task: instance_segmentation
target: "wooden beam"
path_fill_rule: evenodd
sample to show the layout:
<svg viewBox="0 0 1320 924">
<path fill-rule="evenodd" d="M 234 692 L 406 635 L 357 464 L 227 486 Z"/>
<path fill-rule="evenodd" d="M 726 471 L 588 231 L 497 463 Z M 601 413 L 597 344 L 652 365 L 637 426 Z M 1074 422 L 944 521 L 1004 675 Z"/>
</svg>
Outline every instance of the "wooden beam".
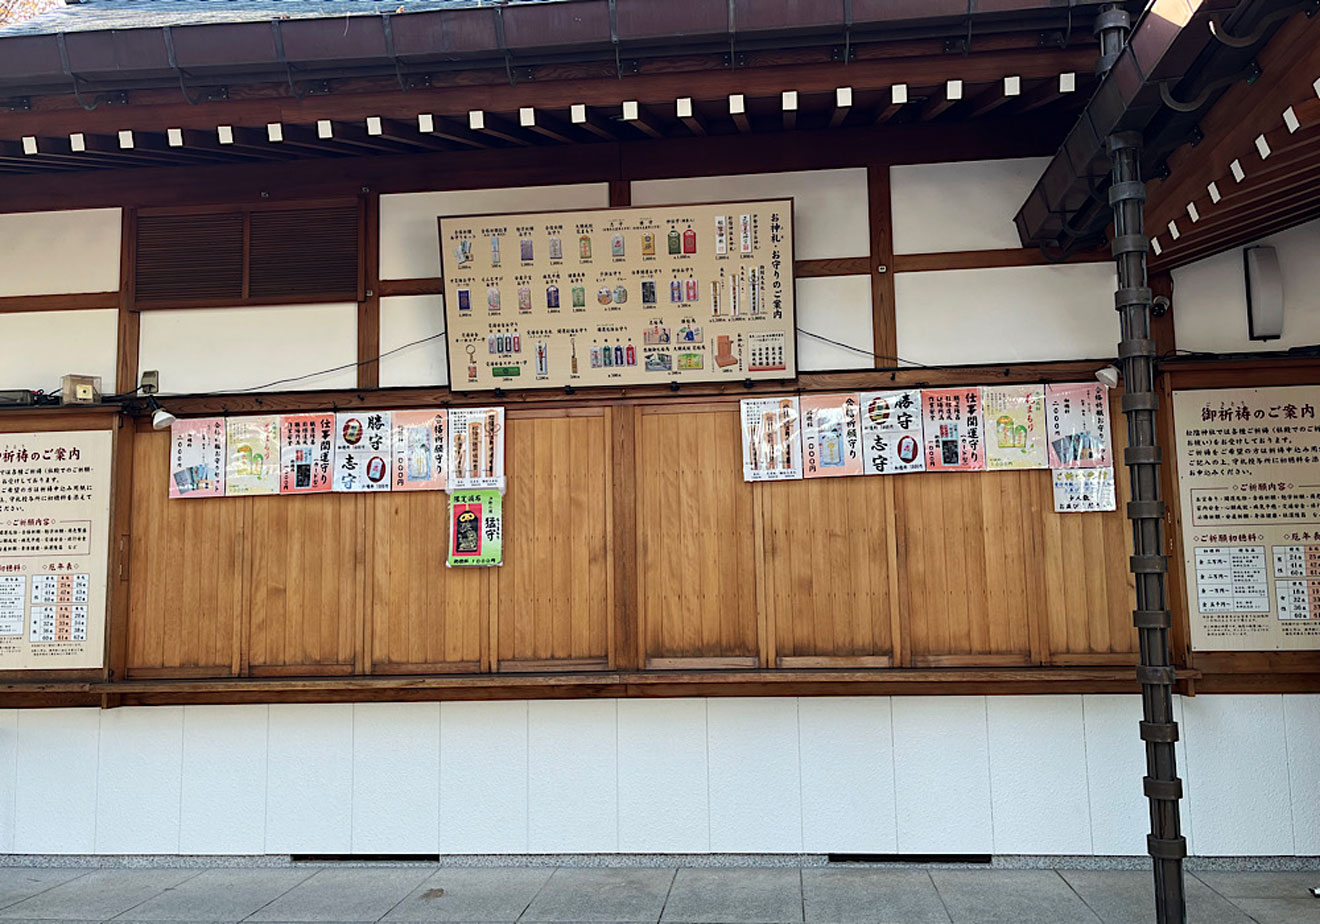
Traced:
<svg viewBox="0 0 1320 924">
<path fill-rule="evenodd" d="M 789 90 L 781 92 L 781 105 L 783 128 L 791 131 L 796 125 L 796 121 L 799 104 L 798 94 L 796 90 Z"/>
<path fill-rule="evenodd" d="M 872 292 L 873 364 L 876 368 L 898 366 L 898 349 L 894 283 L 892 265 L 894 259 L 893 248 L 890 167 L 886 164 L 877 164 L 867 167 L 868 199 L 868 219 L 870 235 L 869 269 L 871 274 Z"/>
<path fill-rule="evenodd" d="M 745 133 L 751 130 L 746 108 L 746 99 L 744 94 L 729 94 L 728 101 L 729 115 L 738 130 Z"/>
<path fill-rule="evenodd" d="M 381 322 L 380 307 L 379 258 L 380 196 L 375 191 L 363 195 L 362 220 L 359 237 L 360 242 L 359 264 L 362 269 L 363 298 L 358 305 L 357 330 L 357 383 L 359 388 L 378 388 L 380 383 Z"/>
<path fill-rule="evenodd" d="M 1021 79 L 1018 75 L 1004 77 L 1002 81 L 992 84 L 976 98 L 971 101 L 969 108 L 965 115 L 968 119 L 980 117 L 1021 96 Z"/>
<path fill-rule="evenodd" d="M 1107 262 L 1112 259 L 1108 247 L 1079 251 L 1062 260 L 1052 260 L 1036 248 L 1012 248 L 996 250 L 947 252 L 919 254 L 900 254 L 892 256 L 892 272 L 911 272 L 1050 265 L 1058 263 L 1064 264 Z"/>
<path fill-rule="evenodd" d="M 570 108 L 570 121 L 572 125 L 605 140 L 615 140 L 616 134 L 605 120 L 583 103 L 573 103 Z"/>
<path fill-rule="evenodd" d="M 851 110 L 853 102 L 853 87 L 835 87 L 835 107 L 828 123 L 829 129 L 837 128 L 842 125 Z"/>
<path fill-rule="evenodd" d="M 549 116 L 542 113 L 538 114 L 534 107 L 521 107 L 519 111 L 519 124 L 522 129 L 536 133 L 553 141 L 564 144 L 571 144 L 575 141 L 567 134 L 568 129 L 556 120 Z"/>
<path fill-rule="evenodd" d="M 1025 113 L 1053 103 L 1075 93 L 1077 88 L 1077 75 L 1074 71 L 1058 74 L 1057 78 L 1046 78 L 1041 80 L 1033 87 L 1021 95 L 1016 109 L 1017 113 Z"/>
<path fill-rule="evenodd" d="M 928 121 L 936 118 L 961 101 L 963 97 L 964 86 L 962 79 L 950 79 L 945 82 L 942 94 L 938 94 L 927 102 L 918 115 L 919 120 Z"/>
<path fill-rule="evenodd" d="M 877 126 L 883 124 L 895 116 L 909 100 L 909 87 L 905 84 L 896 84 L 890 88 L 889 103 L 879 110 L 874 121 Z"/>
<path fill-rule="evenodd" d="M 0 297 L 0 314 L 27 312 L 104 309 L 117 308 L 119 303 L 119 292 L 108 292 L 65 294 L 42 296 L 16 296 Z"/>
<path fill-rule="evenodd" d="M 634 100 L 627 100 L 622 103 L 621 110 L 623 123 L 631 125 L 646 135 L 653 138 L 661 138 L 665 135 L 654 123 L 653 119 L 643 108 L 640 103 Z"/>
<path fill-rule="evenodd" d="M 680 97 L 675 102 L 675 109 L 676 117 L 695 135 L 703 135 L 707 134 L 706 128 L 695 112 L 692 99 L 688 97 Z"/>
<path fill-rule="evenodd" d="M 429 136 L 459 145 L 465 148 L 485 149 L 489 147 L 483 140 L 473 137 L 471 132 L 449 122 L 443 118 L 429 113 L 417 114 L 416 121 L 419 135 Z"/>
<path fill-rule="evenodd" d="M 124 393 L 136 390 L 139 376 L 140 314 L 131 308 L 135 293 L 136 242 L 136 210 L 127 207 L 122 213 L 119 287 L 117 305 L 117 336 L 115 393 Z"/>
<path fill-rule="evenodd" d="M 497 139 L 513 145 L 527 145 L 531 142 L 526 136 L 518 132 L 502 120 L 482 110 L 470 110 L 468 114 L 468 129 L 483 136 Z"/>
</svg>

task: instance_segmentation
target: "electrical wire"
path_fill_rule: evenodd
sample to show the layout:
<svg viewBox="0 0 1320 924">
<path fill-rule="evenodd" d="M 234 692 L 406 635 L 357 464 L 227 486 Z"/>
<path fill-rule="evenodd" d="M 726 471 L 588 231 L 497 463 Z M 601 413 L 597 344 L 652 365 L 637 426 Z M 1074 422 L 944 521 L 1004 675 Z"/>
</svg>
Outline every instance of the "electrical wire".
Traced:
<svg viewBox="0 0 1320 924">
<path fill-rule="evenodd" d="M 933 367 L 926 364 L 905 359 L 901 357 L 878 354 L 862 348 L 799 328 L 797 333 L 873 359 L 887 360 L 915 367 L 928 369 Z"/>
<path fill-rule="evenodd" d="M 413 341 L 379 354 L 372 358 L 345 364 L 297 376 L 282 379 L 260 385 L 237 389 L 208 393 L 216 395 L 239 394 L 266 390 L 277 386 L 305 380 L 340 371 L 352 369 L 371 364 L 410 348 L 445 336 L 448 331 L 441 331 Z"/>
</svg>

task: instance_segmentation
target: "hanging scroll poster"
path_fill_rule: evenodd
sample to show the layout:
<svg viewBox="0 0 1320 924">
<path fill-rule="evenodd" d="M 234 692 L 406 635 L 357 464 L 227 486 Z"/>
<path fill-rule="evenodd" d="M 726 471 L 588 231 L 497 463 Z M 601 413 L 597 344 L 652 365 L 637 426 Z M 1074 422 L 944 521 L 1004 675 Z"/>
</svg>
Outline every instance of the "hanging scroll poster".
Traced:
<svg viewBox="0 0 1320 924">
<path fill-rule="evenodd" d="M 280 418 L 276 416 L 233 417 L 228 420 L 226 437 L 227 457 L 225 476 L 225 496 L 278 494 L 280 490 Z"/>
<path fill-rule="evenodd" d="M 786 396 L 766 399 L 745 399 L 741 401 L 741 419 L 744 480 L 749 482 L 791 480 L 803 478 L 802 443 L 799 421 L 799 398 Z"/>
<path fill-rule="evenodd" d="M 864 474 L 892 474 L 925 470 L 921 410 L 921 392 L 917 390 L 881 392 L 863 392 L 860 396 L 863 448 Z"/>
<path fill-rule="evenodd" d="M 452 567 L 489 567 L 502 565 L 502 498 L 500 490 L 488 489 L 456 491 L 450 495 L 449 514 L 449 547 L 446 565 Z"/>
<path fill-rule="evenodd" d="M 109 430 L 14 433 L 0 435 L 0 670 L 37 669 L 94 669 L 103 666 L 108 564 L 111 468 L 113 437 Z"/>
<path fill-rule="evenodd" d="M 1039 385 L 1002 385 L 982 387 L 982 396 L 986 429 L 986 468 L 991 471 L 1017 469 L 1043 469 L 1049 467 L 1045 437 L 1045 412 L 1044 389 Z"/>
<path fill-rule="evenodd" d="M 191 497 L 219 497 L 225 494 L 226 428 L 224 417 L 175 420 L 171 427 L 170 475 L 169 494 L 170 498 Z"/>
<path fill-rule="evenodd" d="M 1320 387 L 1290 387 L 1180 391 L 1173 394 L 1182 531 L 1192 646 L 1195 650 L 1283 650 L 1320 649 L 1320 424 L 1317 420 Z"/>
<path fill-rule="evenodd" d="M 1107 386 L 1098 382 L 1046 385 L 1046 427 L 1050 467 L 1055 469 L 1066 468 L 1091 468 L 1111 465 L 1111 437 Z"/>
<path fill-rule="evenodd" d="M 341 412 L 336 414 L 334 491 L 351 493 L 390 490 L 390 462 L 392 454 L 390 411 Z"/>
<path fill-rule="evenodd" d="M 454 390 L 530 388 L 789 378 L 796 374 L 794 309 L 792 199 L 448 218 L 438 219 L 451 386 Z"/>
<path fill-rule="evenodd" d="M 855 393 L 829 395 L 807 395 L 799 398 L 803 451 L 803 477 L 808 478 L 862 474 L 862 453 L 859 405 L 859 396 Z"/>
<path fill-rule="evenodd" d="M 421 411 L 393 411 L 393 448 L 394 454 L 393 477 L 393 491 L 430 490 L 444 490 L 446 483 L 445 450 L 447 413 L 443 410 L 425 410 Z"/>
<path fill-rule="evenodd" d="M 981 390 L 976 385 L 962 388 L 923 390 L 922 394 L 926 466 L 927 471 L 980 471 L 985 469 L 985 453 L 981 405 Z"/>
<path fill-rule="evenodd" d="M 335 418 L 332 413 L 285 416 L 281 418 L 280 494 L 324 493 L 332 490 L 332 479 Z"/>
<path fill-rule="evenodd" d="M 504 452 L 504 433 L 505 419 L 503 407 L 451 408 L 448 414 L 448 463 L 447 490 L 451 492 L 494 488 L 502 493 L 505 489 Z"/>
</svg>

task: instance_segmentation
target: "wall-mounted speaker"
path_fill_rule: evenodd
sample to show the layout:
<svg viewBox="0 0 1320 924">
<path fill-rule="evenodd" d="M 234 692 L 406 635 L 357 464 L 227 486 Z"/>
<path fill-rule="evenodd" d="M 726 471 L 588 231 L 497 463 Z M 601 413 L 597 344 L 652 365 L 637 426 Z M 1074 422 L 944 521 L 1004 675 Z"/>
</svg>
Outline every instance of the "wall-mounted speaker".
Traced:
<svg viewBox="0 0 1320 924">
<path fill-rule="evenodd" d="M 1281 336 L 1284 322 L 1284 293 L 1277 252 L 1274 247 L 1261 245 L 1245 248 L 1243 252 L 1248 327 L 1250 340 L 1276 340 Z"/>
</svg>

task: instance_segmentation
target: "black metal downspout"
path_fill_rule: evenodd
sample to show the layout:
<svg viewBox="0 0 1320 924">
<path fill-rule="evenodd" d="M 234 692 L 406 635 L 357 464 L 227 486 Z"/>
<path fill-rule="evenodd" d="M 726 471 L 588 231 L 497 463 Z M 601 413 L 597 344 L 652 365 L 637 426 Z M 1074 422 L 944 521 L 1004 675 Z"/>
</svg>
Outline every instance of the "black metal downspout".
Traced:
<svg viewBox="0 0 1320 924">
<path fill-rule="evenodd" d="M 1147 276 L 1148 237 L 1144 234 L 1145 185 L 1139 172 L 1143 141 L 1141 132 L 1119 132 L 1108 137 L 1107 148 L 1111 164 L 1111 184 L 1108 195 L 1114 226 L 1112 250 L 1117 270 L 1116 308 L 1120 317 L 1121 340 L 1117 348 L 1125 382 L 1122 409 L 1128 425 L 1128 447 L 1124 453 L 1132 490 L 1126 513 L 1132 524 L 1133 554 L 1130 565 L 1135 581 L 1136 603 L 1133 620 L 1139 634 L 1140 666 L 1137 671 L 1142 693 L 1143 717 L 1139 730 L 1146 747 L 1147 775 L 1143 780 L 1150 807 L 1151 829 L 1147 842 L 1153 865 L 1157 924 L 1186 924 L 1183 864 L 1187 846 L 1180 829 L 1181 780 L 1177 776 L 1175 745 L 1179 732 L 1172 712 L 1175 676 L 1170 643 L 1171 618 L 1167 598 L 1168 561 L 1164 551 L 1165 502 L 1160 498 L 1159 469 L 1162 454 L 1157 440 L 1155 373 L 1157 350 L 1149 328 L 1152 295 Z M 1127 36 L 1128 16 L 1121 9 L 1108 9 L 1098 16 L 1096 30 L 1100 37 L 1102 69 L 1112 65 Z"/>
</svg>

